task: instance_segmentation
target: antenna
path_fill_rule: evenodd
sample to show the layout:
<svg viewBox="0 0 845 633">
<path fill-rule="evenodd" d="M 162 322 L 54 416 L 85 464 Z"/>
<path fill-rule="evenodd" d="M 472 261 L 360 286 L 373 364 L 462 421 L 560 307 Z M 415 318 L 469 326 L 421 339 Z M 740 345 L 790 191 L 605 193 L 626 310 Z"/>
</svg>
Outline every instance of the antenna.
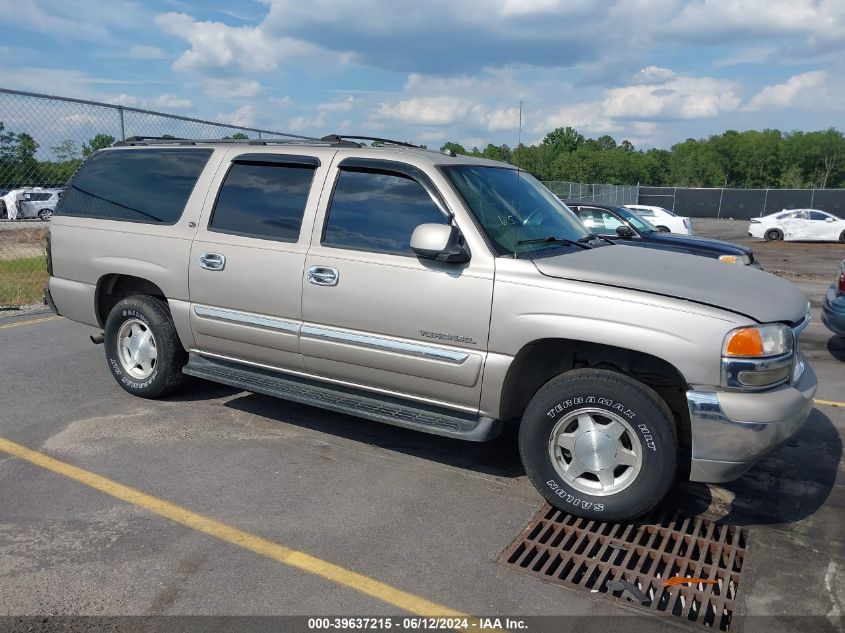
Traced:
<svg viewBox="0 0 845 633">
<path fill-rule="evenodd" d="M 521 219 L 519 216 L 519 192 L 521 183 L 520 180 L 520 169 L 518 165 L 516 165 L 516 179 L 517 183 L 516 192 L 516 214 L 517 216 L 516 221 L 521 223 Z M 518 139 L 517 150 L 521 145 L 522 113 L 523 105 L 523 101 L 520 99 L 519 106 L 519 116 Z M 515 225 L 515 240 L 513 252 L 513 258 L 517 259 L 517 249 L 519 238 L 519 229 L 518 225 Z"/>
</svg>

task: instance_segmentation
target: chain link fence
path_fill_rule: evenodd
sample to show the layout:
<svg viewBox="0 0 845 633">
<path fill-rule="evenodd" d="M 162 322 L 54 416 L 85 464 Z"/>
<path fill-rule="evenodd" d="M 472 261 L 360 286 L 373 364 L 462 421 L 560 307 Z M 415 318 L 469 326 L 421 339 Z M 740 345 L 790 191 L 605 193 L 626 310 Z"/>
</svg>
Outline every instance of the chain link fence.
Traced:
<svg viewBox="0 0 845 633">
<path fill-rule="evenodd" d="M 561 181 L 548 181 L 543 184 L 562 200 L 567 200 L 583 202 L 593 202 L 618 205 L 637 204 L 639 196 L 639 185 L 590 184 Z"/>
<path fill-rule="evenodd" d="M 245 138 L 258 139 L 302 138 L 295 135 L 255 128 L 227 124 L 118 105 L 10 90 L 0 88 L 0 310 L 41 302 L 47 277 L 44 245 L 50 216 L 66 183 L 85 157 L 92 152 L 133 136 L 164 136 L 201 139 Z"/>
</svg>

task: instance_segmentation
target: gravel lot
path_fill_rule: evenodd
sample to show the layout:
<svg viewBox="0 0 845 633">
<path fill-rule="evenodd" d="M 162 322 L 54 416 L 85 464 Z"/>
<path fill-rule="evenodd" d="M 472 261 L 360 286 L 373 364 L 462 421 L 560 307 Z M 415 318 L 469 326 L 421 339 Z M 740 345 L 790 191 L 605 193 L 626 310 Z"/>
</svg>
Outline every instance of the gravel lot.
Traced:
<svg viewBox="0 0 845 633">
<path fill-rule="evenodd" d="M 160 402 L 130 397 L 116 385 L 106 367 L 102 348 L 88 342 L 89 329 L 65 320 L 30 314 L 0 318 L 0 437 L 241 530 L 354 571 L 434 603 L 474 615 L 588 615 L 578 626 L 585 631 L 626 630 L 644 621 L 649 630 L 676 630 L 681 624 L 652 616 L 634 620 L 630 610 L 596 596 L 554 586 L 493 563 L 542 503 L 520 466 L 513 431 L 488 444 L 470 444 L 412 432 L 197 381 L 179 395 Z M 402 613 L 383 600 L 173 521 L 24 460 L 0 453 L 0 615 L 369 615 Z M 740 480 L 723 486 L 678 483 L 667 504 L 750 528 L 749 569 L 740 594 L 741 613 L 755 616 L 741 623 L 743 631 L 809 631 L 842 624 L 845 607 L 845 469 L 842 454 L 845 409 L 820 403 L 794 441 L 771 454 Z M 814 320 L 800 341 L 820 378 L 819 400 L 845 401 L 845 345 L 820 325 L 817 306 L 838 262 L 845 258 L 845 244 L 764 243 L 746 238 L 744 221 L 695 220 L 698 234 L 750 244 L 764 267 L 797 283 L 812 300 Z M 554 620 L 547 630 L 563 631 L 570 620 Z M 785 616 L 824 616 L 830 620 L 793 620 Z M 626 616 L 623 621 L 598 616 Z"/>
</svg>

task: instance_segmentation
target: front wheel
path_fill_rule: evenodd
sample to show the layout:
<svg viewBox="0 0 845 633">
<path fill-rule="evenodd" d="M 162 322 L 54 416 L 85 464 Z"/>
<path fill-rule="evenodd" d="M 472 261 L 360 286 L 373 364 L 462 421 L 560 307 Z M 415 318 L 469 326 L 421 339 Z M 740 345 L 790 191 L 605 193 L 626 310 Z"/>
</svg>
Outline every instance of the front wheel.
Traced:
<svg viewBox="0 0 845 633">
<path fill-rule="evenodd" d="M 674 481 L 678 448 L 673 417 L 664 401 L 649 387 L 624 375 L 605 370 L 581 369 L 568 372 L 551 380 L 534 395 L 523 416 L 519 434 L 520 455 L 529 479 L 551 505 L 565 512 L 592 519 L 609 520 L 625 520 L 640 516 L 654 507 L 666 494 Z"/>
<path fill-rule="evenodd" d="M 138 295 L 126 298 L 117 303 L 110 313 L 105 324 L 104 340 L 107 362 L 116 381 L 128 392 L 144 398 L 157 398 L 168 394 L 184 382 L 183 367 L 187 361 L 187 355 L 179 339 L 166 303 L 158 298 Z"/>
<path fill-rule="evenodd" d="M 840 233 L 839 238 L 839 242 L 844 243 L 845 243 L 845 230 L 844 230 Z"/>
<path fill-rule="evenodd" d="M 671 232 L 669 228 L 661 225 L 656 227 L 660 232 Z"/>
<path fill-rule="evenodd" d="M 38 213 L 38 218 L 42 221 L 49 221 L 54 211 L 50 209 L 41 209 Z"/>
</svg>

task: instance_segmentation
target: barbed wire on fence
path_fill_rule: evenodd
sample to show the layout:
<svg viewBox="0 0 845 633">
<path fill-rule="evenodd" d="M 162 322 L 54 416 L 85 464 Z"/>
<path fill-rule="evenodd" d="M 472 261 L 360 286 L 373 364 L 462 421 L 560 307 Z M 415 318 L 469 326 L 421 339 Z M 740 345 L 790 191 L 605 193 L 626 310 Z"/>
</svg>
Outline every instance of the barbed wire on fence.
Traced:
<svg viewBox="0 0 845 633">
<path fill-rule="evenodd" d="M 58 194 L 87 155 L 131 136 L 167 136 L 198 139 L 248 138 L 259 139 L 306 138 L 301 136 L 277 131 L 224 123 L 113 104 L 4 89 L 0 89 L 0 309 L 35 303 L 42 299 L 42 289 L 47 279 L 44 245 L 49 218 L 58 199 Z"/>
</svg>

